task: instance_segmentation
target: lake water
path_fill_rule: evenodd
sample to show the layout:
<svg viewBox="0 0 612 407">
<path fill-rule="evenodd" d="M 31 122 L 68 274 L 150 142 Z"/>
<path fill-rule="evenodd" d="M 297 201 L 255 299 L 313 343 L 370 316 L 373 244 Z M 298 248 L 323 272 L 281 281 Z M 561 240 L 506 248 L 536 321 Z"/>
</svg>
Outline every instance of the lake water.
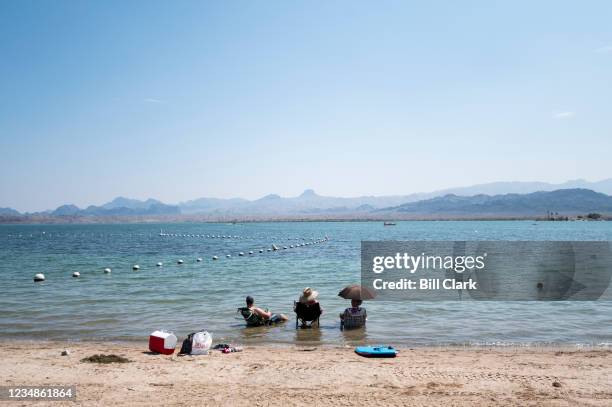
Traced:
<svg viewBox="0 0 612 407">
<path fill-rule="evenodd" d="M 336 295 L 346 285 L 360 281 L 360 240 L 612 240 L 612 222 L 467 221 L 463 222 L 398 222 L 396 226 L 386 227 L 380 222 L 318 222 L 218 224 L 206 223 L 99 225 L 0 225 L 0 339 L 145 340 L 154 329 L 172 330 L 181 338 L 188 333 L 203 328 L 213 333 L 215 342 L 332 344 L 383 343 L 411 346 L 461 344 L 473 345 L 492 344 L 498 345 L 577 344 L 612 346 L 612 302 L 409 302 L 373 301 L 364 303 L 369 317 L 366 330 L 340 331 L 338 315 L 349 303 Z M 295 329 L 293 302 L 306 285 L 318 290 L 324 311 L 320 329 Z M 246 328 L 236 311 L 247 294 L 254 296 L 258 305 L 290 315 L 290 322 L 278 327 Z M 274 244 L 280 247 L 319 239 L 329 236 L 327 242 L 272 252 L 258 253 Z M 40 271 L 48 280 L 35 284 L 31 278 Z M 73 271 L 81 272 L 81 278 L 72 278 Z M 160 231 L 181 236 L 159 236 Z M 107 266 L 112 269 L 111 275 L 102 272 Z M 134 264 L 141 266 L 138 272 L 131 271 Z"/>
</svg>

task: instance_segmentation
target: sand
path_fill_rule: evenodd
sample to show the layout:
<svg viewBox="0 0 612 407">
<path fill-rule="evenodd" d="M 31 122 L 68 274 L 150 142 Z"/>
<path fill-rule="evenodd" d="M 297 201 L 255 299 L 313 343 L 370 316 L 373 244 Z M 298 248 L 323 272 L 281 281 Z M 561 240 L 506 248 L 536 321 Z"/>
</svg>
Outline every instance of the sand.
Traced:
<svg viewBox="0 0 612 407">
<path fill-rule="evenodd" d="M 293 406 L 405 405 L 418 406 L 435 405 L 454 406 L 471 405 L 570 406 L 579 405 L 612 406 L 612 351 L 539 348 L 404 348 L 396 359 L 369 359 L 358 356 L 349 347 L 295 347 L 249 346 L 241 353 L 226 354 L 216 351 L 206 356 L 166 356 L 148 354 L 146 343 L 0 342 L 2 356 L 0 360 L 0 385 L 77 385 L 77 402 L 0 402 L 5 405 L 75 405 L 116 406 L 120 405 Z M 133 362 L 107 365 L 80 362 L 83 358 L 100 353 L 125 356 Z M 65 348 L 71 352 L 67 357 L 60 354 Z"/>
</svg>

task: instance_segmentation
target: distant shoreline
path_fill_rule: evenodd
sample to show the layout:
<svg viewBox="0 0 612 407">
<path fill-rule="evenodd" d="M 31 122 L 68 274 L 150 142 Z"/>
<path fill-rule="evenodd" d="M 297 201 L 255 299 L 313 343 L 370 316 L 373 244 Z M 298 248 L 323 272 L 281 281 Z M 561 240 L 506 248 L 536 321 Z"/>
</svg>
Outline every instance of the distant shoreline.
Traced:
<svg viewBox="0 0 612 407">
<path fill-rule="evenodd" d="M 319 217 L 315 216 L 309 217 L 273 217 L 243 217 L 221 218 L 217 217 L 184 215 L 185 216 L 159 217 L 94 217 L 90 216 L 76 217 L 29 217 L 25 216 L 17 217 L 0 217 L 0 225 L 15 225 L 19 224 L 34 225 L 91 224 L 153 224 L 176 223 L 255 223 L 278 222 L 377 222 L 402 221 L 525 221 L 552 222 L 543 216 L 459 216 L 445 215 L 427 217 L 423 216 L 368 217 Z M 612 220 L 610 217 L 605 216 L 598 220 L 580 219 L 573 217 L 567 220 L 556 220 L 553 222 L 580 221 L 607 221 Z"/>
</svg>

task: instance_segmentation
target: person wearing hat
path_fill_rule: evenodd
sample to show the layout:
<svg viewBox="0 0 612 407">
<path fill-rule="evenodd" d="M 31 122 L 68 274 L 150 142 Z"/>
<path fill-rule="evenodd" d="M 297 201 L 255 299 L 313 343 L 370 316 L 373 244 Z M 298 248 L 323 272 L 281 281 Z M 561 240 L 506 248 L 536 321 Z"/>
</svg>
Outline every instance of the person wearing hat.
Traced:
<svg viewBox="0 0 612 407">
<path fill-rule="evenodd" d="M 309 287 L 306 287 L 303 291 L 299 298 L 299 302 L 304 304 L 311 305 L 317 302 L 319 301 L 317 301 L 319 294 L 318 292 L 314 290 Z"/>
<path fill-rule="evenodd" d="M 296 328 L 299 322 L 302 322 L 302 327 L 306 327 L 310 326 L 316 321 L 318 325 L 319 318 L 323 311 L 318 301 L 318 292 L 309 287 L 306 287 L 300 296 L 298 302 L 295 303 L 294 310 L 296 314 Z"/>
</svg>

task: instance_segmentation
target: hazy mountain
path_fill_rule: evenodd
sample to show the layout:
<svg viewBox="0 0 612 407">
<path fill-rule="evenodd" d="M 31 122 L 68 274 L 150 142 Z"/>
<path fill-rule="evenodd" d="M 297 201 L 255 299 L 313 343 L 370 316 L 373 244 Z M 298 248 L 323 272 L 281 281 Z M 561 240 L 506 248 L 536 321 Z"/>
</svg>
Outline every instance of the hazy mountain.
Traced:
<svg viewBox="0 0 612 407">
<path fill-rule="evenodd" d="M 604 194 L 585 189 L 564 189 L 552 191 L 544 191 L 525 194 L 486 195 L 482 194 L 467 197 L 450 194 L 440 197 L 400 205 L 396 207 L 383 209 L 377 212 L 432 216 L 543 216 L 548 211 L 557 212 L 561 215 L 569 215 L 586 214 L 592 212 L 598 212 L 604 214 L 612 214 L 612 197 Z"/>
<path fill-rule="evenodd" d="M 163 205 L 163 203 L 157 200 L 153 199 L 148 199 L 144 201 L 122 197 L 118 197 L 113 200 L 107 203 L 100 206 L 100 208 L 105 209 L 127 208 L 128 209 L 147 209 L 155 205 Z"/>
<path fill-rule="evenodd" d="M 80 209 L 76 206 L 71 204 L 67 204 L 59 207 L 50 213 L 52 217 L 53 216 L 73 216 L 77 215 L 80 211 Z"/>
<path fill-rule="evenodd" d="M 145 201 L 130 199 L 119 197 L 110 202 L 100 206 L 91 205 L 85 209 L 81 209 L 74 205 L 62 205 L 50 213 L 51 216 L 131 216 L 154 215 L 176 215 L 181 213 L 179 207 L 174 205 L 167 205 L 153 199 L 149 199 Z"/>
<path fill-rule="evenodd" d="M 10 208 L 6 207 L 8 208 L 0 208 L 0 216 L 17 216 L 21 215 L 20 212 L 14 209 Z"/>
<path fill-rule="evenodd" d="M 374 209 L 398 205 L 418 199 L 419 194 L 404 196 L 383 196 L 379 197 L 369 196 L 349 198 L 320 196 L 313 189 L 307 189 L 300 195 L 296 197 L 282 197 L 276 194 L 270 194 L 258 199 L 251 201 L 243 199 L 219 199 L 205 198 L 178 204 L 184 214 L 207 214 L 211 213 L 229 215 L 260 215 L 295 214 L 300 215 L 354 211 L 361 212 Z"/>
<path fill-rule="evenodd" d="M 186 214 L 203 213 L 209 213 L 219 211 L 233 210 L 234 208 L 238 208 L 250 201 L 240 198 L 232 198 L 228 199 L 216 198 L 201 198 L 181 203 L 178 205 L 182 213 Z"/>
<path fill-rule="evenodd" d="M 607 179 L 595 182 L 590 182 L 583 179 L 576 179 L 557 184 L 542 182 L 497 182 L 481 184 L 477 184 L 472 186 L 444 189 L 425 194 L 429 198 L 451 194 L 465 196 L 470 196 L 479 194 L 494 195 L 514 193 L 517 194 L 523 194 L 541 191 L 551 191 L 563 189 L 587 189 L 603 193 L 607 195 L 612 195 L 612 179 Z"/>
</svg>

